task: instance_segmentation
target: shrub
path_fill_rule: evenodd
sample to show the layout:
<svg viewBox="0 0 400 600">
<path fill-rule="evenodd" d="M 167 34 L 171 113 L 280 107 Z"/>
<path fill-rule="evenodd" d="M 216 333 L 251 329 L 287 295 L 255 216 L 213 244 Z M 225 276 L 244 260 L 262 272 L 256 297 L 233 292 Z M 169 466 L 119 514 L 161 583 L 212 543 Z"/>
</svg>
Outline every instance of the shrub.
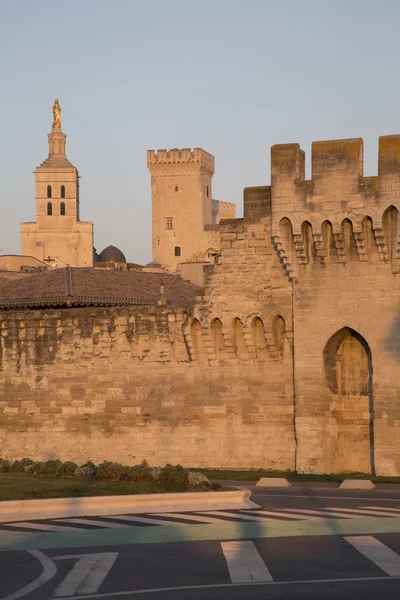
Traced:
<svg viewBox="0 0 400 600">
<path fill-rule="evenodd" d="M 99 465 L 98 464 L 97 478 L 103 480 L 119 480 L 122 475 L 126 475 L 129 468 L 119 463 L 115 463 L 110 461 L 105 461 Z M 126 476 L 125 479 L 129 479 Z"/>
<path fill-rule="evenodd" d="M 10 472 L 21 473 L 28 472 L 30 468 L 34 461 L 28 458 L 22 458 L 24 459 L 14 461 L 11 465 L 10 468 Z"/>
<path fill-rule="evenodd" d="M 143 460 L 141 464 L 128 468 L 128 472 L 127 472 L 129 480 L 133 481 L 137 483 L 143 483 L 150 482 L 154 481 L 152 470 L 149 466 L 146 460 Z"/>
<path fill-rule="evenodd" d="M 188 471 L 180 465 L 173 466 L 173 465 L 168 464 L 160 471 L 159 481 L 161 482 L 179 486 L 183 486 L 188 484 Z"/>
<path fill-rule="evenodd" d="M 78 465 L 71 461 L 67 461 L 63 463 L 59 470 L 59 476 L 72 476 L 76 473 L 75 472 L 78 467 Z"/>
<path fill-rule="evenodd" d="M 78 468 L 76 469 L 75 474 L 76 477 L 87 477 L 92 479 L 96 479 L 97 477 L 98 472 L 98 468 L 93 462 L 89 461 L 88 462 L 82 465 Z"/>
<path fill-rule="evenodd" d="M 190 471 L 188 474 L 188 483 L 190 487 L 199 490 L 207 490 L 211 489 L 211 483 L 206 476 L 199 472 Z"/>
<path fill-rule="evenodd" d="M 0 459 L 0 473 L 2 473 L 9 472 L 11 467 L 11 462 L 5 459 Z"/>
</svg>

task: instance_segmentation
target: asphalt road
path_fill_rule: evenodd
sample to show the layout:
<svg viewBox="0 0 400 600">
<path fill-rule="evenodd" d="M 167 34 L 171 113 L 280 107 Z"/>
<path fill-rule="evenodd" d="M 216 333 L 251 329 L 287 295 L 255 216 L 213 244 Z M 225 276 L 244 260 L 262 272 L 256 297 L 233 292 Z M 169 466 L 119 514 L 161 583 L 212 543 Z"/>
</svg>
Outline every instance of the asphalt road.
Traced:
<svg viewBox="0 0 400 600">
<path fill-rule="evenodd" d="M 74 530 L 67 533 L 27 530 L 8 545 L 4 541 L 8 534 L 0 532 L 0 600 L 44 600 L 90 598 L 96 599 L 191 600 L 281 599 L 300 600 L 311 599 L 398 600 L 400 596 L 400 491 L 376 490 L 369 492 L 346 492 L 335 489 L 309 489 L 268 490 L 257 488 L 252 499 L 263 506 L 268 513 L 284 514 L 259 521 L 245 520 L 252 511 L 228 511 L 228 516 L 214 516 L 209 523 L 175 523 L 171 518 L 166 525 L 134 524 L 113 518 L 98 516 L 102 527 L 91 525 L 79 531 L 79 524 L 74 523 Z M 326 517 L 325 513 L 337 511 L 346 518 Z M 312 519 L 296 520 L 302 514 Z M 322 512 L 323 518 L 314 518 Z"/>
</svg>

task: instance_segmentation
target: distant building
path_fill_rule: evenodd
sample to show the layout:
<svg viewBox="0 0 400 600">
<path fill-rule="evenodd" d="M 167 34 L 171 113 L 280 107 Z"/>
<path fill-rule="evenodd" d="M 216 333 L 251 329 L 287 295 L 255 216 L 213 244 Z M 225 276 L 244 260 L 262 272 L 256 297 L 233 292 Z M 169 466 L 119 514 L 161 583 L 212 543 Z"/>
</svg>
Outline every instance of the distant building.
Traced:
<svg viewBox="0 0 400 600">
<path fill-rule="evenodd" d="M 36 222 L 21 222 L 21 254 L 34 257 L 41 261 L 49 260 L 56 266 L 91 267 L 93 263 L 93 222 L 80 222 L 79 211 L 79 176 L 78 171 L 67 158 L 65 152 L 66 137 L 61 128 L 61 109 L 57 99 L 53 107 L 54 120 L 51 132 L 48 136 L 49 148 L 49 156 L 36 170 Z"/>
<path fill-rule="evenodd" d="M 192 262 L 210 262 L 210 255 L 215 254 L 219 247 L 220 240 L 219 223 L 221 219 L 236 218 L 236 204 L 212 200 L 212 179 L 215 168 L 215 157 L 201 148 L 185 149 L 149 151 L 147 161 L 151 176 L 152 200 L 152 239 L 153 259 L 164 265 L 169 272 L 181 271 L 181 263 Z"/>
</svg>

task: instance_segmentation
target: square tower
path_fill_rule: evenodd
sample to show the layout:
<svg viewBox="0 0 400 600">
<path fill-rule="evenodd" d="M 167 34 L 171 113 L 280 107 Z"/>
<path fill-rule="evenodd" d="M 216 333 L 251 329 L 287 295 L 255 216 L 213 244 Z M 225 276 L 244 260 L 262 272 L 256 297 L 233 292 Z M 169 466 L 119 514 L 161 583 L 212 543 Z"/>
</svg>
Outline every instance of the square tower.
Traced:
<svg viewBox="0 0 400 600">
<path fill-rule="evenodd" d="M 60 267 L 68 266 L 77 267 L 93 267 L 93 223 L 79 221 L 79 176 L 78 171 L 67 158 L 65 153 L 66 137 L 61 128 L 61 109 L 57 99 L 53 107 L 54 120 L 51 133 L 48 134 L 49 152 L 48 158 L 36 169 L 36 221 L 20 223 L 21 255 L 33 256 L 42 261 L 50 260 L 54 264 Z"/>
<path fill-rule="evenodd" d="M 214 156 L 199 148 L 192 149 L 181 149 L 148 151 L 147 162 L 151 175 L 152 199 L 152 243 L 153 259 L 166 267 L 169 272 L 178 271 L 180 263 L 189 261 L 202 260 L 204 254 L 210 246 L 210 237 L 205 226 L 213 224 L 212 179 L 215 168 Z"/>
</svg>

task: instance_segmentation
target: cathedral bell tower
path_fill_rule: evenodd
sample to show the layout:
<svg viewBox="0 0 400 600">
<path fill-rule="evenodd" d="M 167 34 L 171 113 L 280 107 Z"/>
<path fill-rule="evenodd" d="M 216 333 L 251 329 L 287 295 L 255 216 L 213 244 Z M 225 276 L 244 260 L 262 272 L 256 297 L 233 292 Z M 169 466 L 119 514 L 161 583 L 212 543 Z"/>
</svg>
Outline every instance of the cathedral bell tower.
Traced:
<svg viewBox="0 0 400 600">
<path fill-rule="evenodd" d="M 49 152 L 48 157 L 36 170 L 36 222 L 21 222 L 21 254 L 27 256 L 33 256 L 43 261 L 48 261 L 54 266 L 93 267 L 93 223 L 79 221 L 79 176 L 78 171 L 66 157 L 65 149 L 67 136 L 63 133 L 61 123 L 61 108 L 57 98 L 53 106 L 53 118 L 52 131 L 48 135 Z"/>
</svg>

